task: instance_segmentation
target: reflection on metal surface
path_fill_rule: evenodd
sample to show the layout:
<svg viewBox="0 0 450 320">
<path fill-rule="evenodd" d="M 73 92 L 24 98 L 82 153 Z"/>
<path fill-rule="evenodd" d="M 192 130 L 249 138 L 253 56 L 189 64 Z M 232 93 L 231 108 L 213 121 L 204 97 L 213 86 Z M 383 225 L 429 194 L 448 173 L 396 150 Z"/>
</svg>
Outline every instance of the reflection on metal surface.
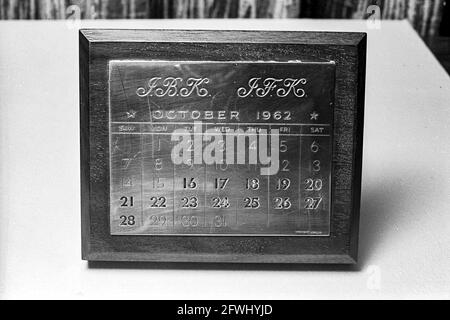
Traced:
<svg viewBox="0 0 450 320">
<path fill-rule="evenodd" d="M 110 210 L 111 234 L 116 235 L 200 235 L 315 236 L 328 236 L 330 231 L 331 197 L 331 163 L 335 69 L 335 63 L 270 62 L 130 61 L 110 61 L 110 169 L 111 173 Z"/>
</svg>

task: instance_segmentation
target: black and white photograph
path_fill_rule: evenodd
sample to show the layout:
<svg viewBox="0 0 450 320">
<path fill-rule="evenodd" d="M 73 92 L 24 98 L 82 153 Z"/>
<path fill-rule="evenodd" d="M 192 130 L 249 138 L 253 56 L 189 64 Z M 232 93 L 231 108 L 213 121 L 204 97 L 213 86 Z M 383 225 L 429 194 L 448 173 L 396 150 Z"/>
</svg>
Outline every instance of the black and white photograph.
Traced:
<svg viewBox="0 0 450 320">
<path fill-rule="evenodd" d="M 0 0 L 0 300 L 134 300 L 173 301 L 171 307 L 164 308 L 163 318 L 271 319 L 288 310 L 274 302 L 306 300 L 449 300 L 450 292 L 450 1 L 441 0 Z"/>
</svg>

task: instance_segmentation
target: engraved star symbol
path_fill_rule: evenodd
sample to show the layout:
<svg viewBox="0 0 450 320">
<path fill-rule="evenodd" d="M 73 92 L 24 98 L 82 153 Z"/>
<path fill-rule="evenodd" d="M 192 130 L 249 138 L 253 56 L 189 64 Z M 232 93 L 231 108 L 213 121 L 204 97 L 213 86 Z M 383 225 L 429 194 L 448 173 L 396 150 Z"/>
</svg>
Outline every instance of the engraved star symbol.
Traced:
<svg viewBox="0 0 450 320">
<path fill-rule="evenodd" d="M 130 112 L 126 112 L 127 114 L 127 119 L 132 119 L 136 118 L 136 116 L 137 112 L 133 110 L 130 110 Z"/>
<path fill-rule="evenodd" d="M 313 120 L 317 121 L 319 117 L 319 114 L 316 112 L 312 112 L 314 113 L 310 114 L 311 118 L 311 120 Z"/>
</svg>

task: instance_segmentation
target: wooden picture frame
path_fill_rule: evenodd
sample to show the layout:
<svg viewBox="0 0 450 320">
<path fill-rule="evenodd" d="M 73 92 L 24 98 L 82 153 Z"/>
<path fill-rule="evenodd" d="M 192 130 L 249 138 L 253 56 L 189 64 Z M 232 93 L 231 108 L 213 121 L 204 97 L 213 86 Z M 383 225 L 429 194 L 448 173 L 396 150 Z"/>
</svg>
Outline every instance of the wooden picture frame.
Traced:
<svg viewBox="0 0 450 320">
<path fill-rule="evenodd" d="M 143 30 L 115 30 L 85 29 L 80 31 L 80 102 L 82 259 L 90 261 L 127 261 L 225 263 L 354 264 L 357 258 L 362 159 L 367 35 L 363 33 L 242 31 Z M 213 61 L 286 61 L 290 60 L 313 61 L 333 61 L 336 66 L 331 191 L 331 231 L 328 237 L 276 237 L 232 236 L 228 237 L 210 236 L 115 236 L 111 235 L 109 223 L 110 189 L 108 87 L 108 61 L 125 59 L 188 61 L 198 60 Z"/>
</svg>

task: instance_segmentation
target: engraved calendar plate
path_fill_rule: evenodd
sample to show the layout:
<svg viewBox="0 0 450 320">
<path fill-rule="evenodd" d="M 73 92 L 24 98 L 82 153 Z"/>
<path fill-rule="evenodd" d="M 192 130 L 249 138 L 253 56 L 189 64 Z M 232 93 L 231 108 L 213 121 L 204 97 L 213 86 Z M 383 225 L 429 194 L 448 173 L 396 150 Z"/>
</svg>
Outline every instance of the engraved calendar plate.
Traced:
<svg viewBox="0 0 450 320">
<path fill-rule="evenodd" d="M 353 264 L 357 258 L 362 163 L 366 54 L 367 37 L 364 33 L 337 32 L 158 30 L 85 29 L 80 31 L 80 122 L 82 258 L 91 262 L 156 262 L 308 264 L 322 263 Z"/>
<path fill-rule="evenodd" d="M 110 226 L 112 235 L 229 235 L 328 236 L 330 232 L 332 135 L 335 71 L 335 62 L 205 61 L 122 61 L 114 60 L 109 62 L 110 154 Z"/>
</svg>

